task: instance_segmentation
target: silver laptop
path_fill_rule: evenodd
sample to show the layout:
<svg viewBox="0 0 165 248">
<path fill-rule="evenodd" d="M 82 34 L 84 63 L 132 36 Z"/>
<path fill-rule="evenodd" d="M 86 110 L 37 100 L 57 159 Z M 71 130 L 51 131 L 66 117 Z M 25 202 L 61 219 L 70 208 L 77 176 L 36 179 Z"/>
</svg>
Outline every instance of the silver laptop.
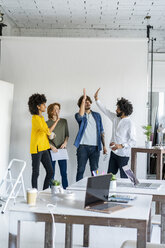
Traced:
<svg viewBox="0 0 165 248">
<path fill-rule="evenodd" d="M 105 174 L 107 175 L 102 175 L 90 177 L 88 178 L 86 190 L 85 203 L 84 207 L 86 210 L 99 212 L 106 213 L 111 213 L 115 211 L 120 210 L 131 206 L 126 204 L 121 204 L 114 202 L 109 202 L 108 199 L 110 182 L 112 175 L 110 174 Z"/>
<path fill-rule="evenodd" d="M 127 176 L 131 181 L 133 183 L 134 187 L 138 188 L 149 189 L 158 189 L 161 185 L 162 184 L 156 183 L 140 183 L 138 179 L 136 177 L 132 170 L 128 167 L 128 165 L 127 165 L 123 167 L 122 167 L 124 171 Z M 124 186 L 125 188 L 126 184 L 124 183 L 119 183 L 121 182 L 117 183 L 117 186 L 121 187 Z M 127 187 L 129 187 L 128 185 Z"/>
</svg>

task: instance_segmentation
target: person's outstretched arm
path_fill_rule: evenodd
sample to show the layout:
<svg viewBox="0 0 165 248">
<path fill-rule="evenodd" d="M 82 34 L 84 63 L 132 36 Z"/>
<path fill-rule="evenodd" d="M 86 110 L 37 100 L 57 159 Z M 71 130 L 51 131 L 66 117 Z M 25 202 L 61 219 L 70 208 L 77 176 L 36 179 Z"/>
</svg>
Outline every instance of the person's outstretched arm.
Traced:
<svg viewBox="0 0 165 248">
<path fill-rule="evenodd" d="M 98 94 L 100 90 L 100 87 L 96 92 L 94 96 L 96 103 L 99 109 L 111 120 L 113 120 L 116 115 L 117 114 L 113 113 L 104 106 L 99 99 Z"/>
<path fill-rule="evenodd" d="M 84 116 L 85 111 L 85 107 L 86 95 L 86 90 L 84 87 L 83 92 L 83 99 L 80 106 L 79 113 L 80 116 Z"/>
<path fill-rule="evenodd" d="M 53 131 L 57 124 L 60 119 L 58 118 L 54 123 L 49 129 L 50 133 Z"/>
</svg>

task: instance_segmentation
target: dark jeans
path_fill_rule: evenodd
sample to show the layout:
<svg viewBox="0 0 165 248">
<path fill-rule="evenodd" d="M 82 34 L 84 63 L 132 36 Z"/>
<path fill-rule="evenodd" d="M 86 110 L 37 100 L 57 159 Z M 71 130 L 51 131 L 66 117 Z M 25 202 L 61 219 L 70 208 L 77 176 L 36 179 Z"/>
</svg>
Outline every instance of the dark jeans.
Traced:
<svg viewBox="0 0 165 248">
<path fill-rule="evenodd" d="M 111 153 L 109 162 L 108 173 L 113 173 L 114 175 L 117 174 L 119 168 L 120 170 L 120 177 L 123 178 L 127 178 L 127 176 L 122 168 L 124 166 L 128 164 L 129 158 L 130 157 L 123 157 L 119 156 L 112 152 Z"/>
<path fill-rule="evenodd" d="M 98 151 L 98 147 L 96 146 L 84 145 L 80 145 L 78 149 L 77 150 L 77 170 L 76 181 L 82 180 L 86 165 L 89 158 L 90 169 L 92 175 L 92 171 L 94 171 L 98 169 L 98 165 L 100 153 L 100 151 Z"/>
<path fill-rule="evenodd" d="M 67 160 L 58 160 L 59 168 L 60 168 L 60 172 L 62 179 L 62 185 L 65 190 L 68 186 L 67 171 Z M 55 167 L 56 161 L 52 161 L 53 173 L 53 178 L 54 180 L 55 172 Z"/>
<path fill-rule="evenodd" d="M 51 160 L 48 150 L 44 150 L 46 151 L 42 151 L 35 154 L 31 154 L 32 156 L 32 187 L 37 189 L 38 188 L 38 184 L 37 182 L 39 174 L 39 169 L 40 163 L 41 161 L 46 171 L 46 176 L 44 181 L 43 190 L 48 188 L 50 186 L 50 182 L 53 176 L 53 171 L 52 167 Z"/>
</svg>

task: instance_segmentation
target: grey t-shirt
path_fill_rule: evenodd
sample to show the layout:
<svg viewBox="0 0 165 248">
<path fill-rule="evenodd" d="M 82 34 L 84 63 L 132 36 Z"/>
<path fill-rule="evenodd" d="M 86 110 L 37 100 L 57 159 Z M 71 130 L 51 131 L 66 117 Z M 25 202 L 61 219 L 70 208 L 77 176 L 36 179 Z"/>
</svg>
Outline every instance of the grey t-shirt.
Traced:
<svg viewBox="0 0 165 248">
<path fill-rule="evenodd" d="M 60 147 L 64 142 L 66 137 L 69 137 L 69 133 L 67 121 L 66 119 L 60 118 L 60 119 L 57 124 L 53 131 L 55 134 L 56 135 L 54 139 L 50 140 L 50 144 L 51 144 L 57 148 L 58 150 Z M 46 122 L 49 128 L 54 124 L 54 121 L 50 119 Z"/>
<path fill-rule="evenodd" d="M 92 113 L 87 114 L 86 112 L 87 124 L 87 126 L 80 142 L 80 144 L 89 145 L 97 146 L 98 145 L 97 142 L 97 129 L 96 122 L 93 116 L 92 117 Z"/>
</svg>

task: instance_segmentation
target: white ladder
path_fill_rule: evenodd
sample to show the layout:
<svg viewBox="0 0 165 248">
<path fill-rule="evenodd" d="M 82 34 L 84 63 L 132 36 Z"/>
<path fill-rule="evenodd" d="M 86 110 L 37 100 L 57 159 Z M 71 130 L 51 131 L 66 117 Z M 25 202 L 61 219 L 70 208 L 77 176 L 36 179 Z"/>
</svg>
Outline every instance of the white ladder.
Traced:
<svg viewBox="0 0 165 248">
<path fill-rule="evenodd" d="M 1 213 L 4 213 L 10 200 L 13 199 L 14 199 L 14 204 L 16 201 L 16 199 L 22 187 L 24 198 L 26 201 L 26 196 L 24 183 L 23 176 L 23 172 L 26 166 L 26 162 L 22 160 L 16 159 L 12 159 L 9 164 L 9 165 L 1 182 L 0 183 L 0 200 L 5 202 L 5 203 L 2 209 Z M 22 166 L 16 178 L 13 178 L 12 172 L 15 162 L 16 163 Z M 1 196 L 1 194 L 3 190 L 4 187 L 6 195 L 5 196 Z M 14 168 L 15 170 L 16 168 L 16 167 Z"/>
</svg>

